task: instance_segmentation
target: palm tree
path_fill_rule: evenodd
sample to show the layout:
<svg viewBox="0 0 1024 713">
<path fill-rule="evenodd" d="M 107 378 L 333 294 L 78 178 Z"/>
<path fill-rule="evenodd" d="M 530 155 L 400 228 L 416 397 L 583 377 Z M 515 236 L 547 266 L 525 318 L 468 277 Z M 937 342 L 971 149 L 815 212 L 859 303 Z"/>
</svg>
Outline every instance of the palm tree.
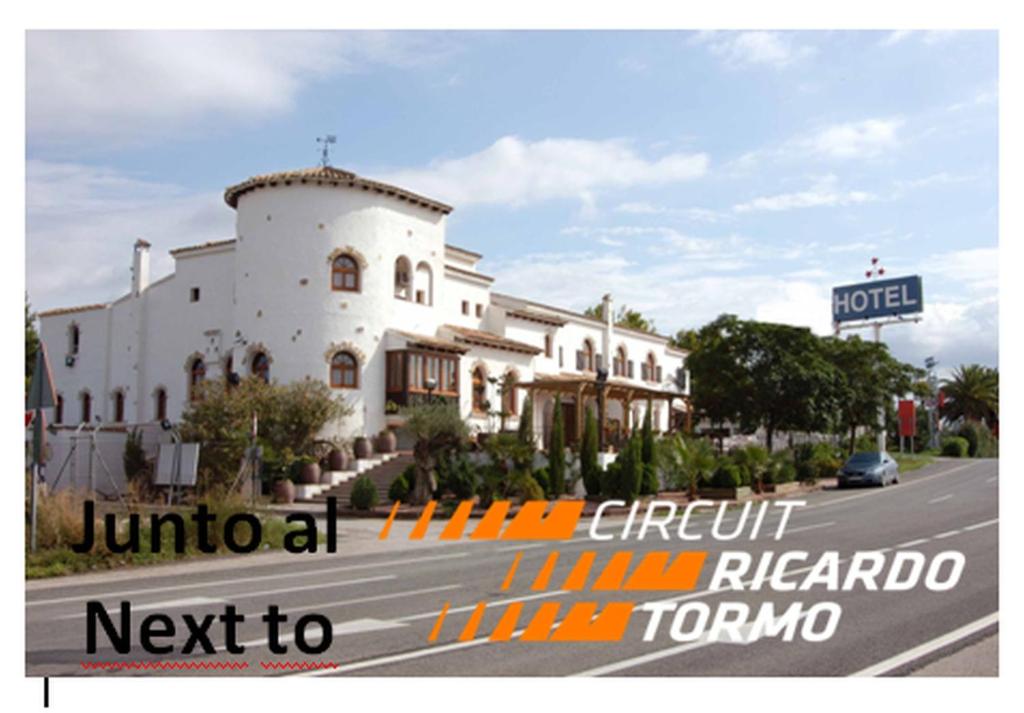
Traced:
<svg viewBox="0 0 1024 713">
<path fill-rule="evenodd" d="M 943 417 L 953 421 L 960 418 L 973 421 L 990 420 L 998 417 L 998 370 L 975 364 L 959 366 L 953 373 L 952 378 L 942 381 L 942 391 L 945 397 L 945 403 L 942 410 Z"/>
<path fill-rule="evenodd" d="M 703 439 L 685 440 L 681 435 L 677 434 L 667 440 L 664 448 L 657 449 L 664 468 L 674 482 L 680 487 L 686 487 L 691 499 L 696 497 L 698 484 L 709 477 L 715 469 L 717 461 L 713 446 L 707 441 Z"/>
</svg>

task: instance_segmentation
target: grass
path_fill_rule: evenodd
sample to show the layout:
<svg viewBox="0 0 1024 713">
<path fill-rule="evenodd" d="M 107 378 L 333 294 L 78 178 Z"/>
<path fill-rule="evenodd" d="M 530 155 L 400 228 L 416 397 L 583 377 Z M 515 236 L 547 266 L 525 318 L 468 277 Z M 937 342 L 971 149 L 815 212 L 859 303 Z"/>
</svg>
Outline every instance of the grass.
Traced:
<svg viewBox="0 0 1024 713">
<path fill-rule="evenodd" d="M 148 514 L 142 514 L 140 534 L 144 549 L 138 553 L 112 553 L 99 543 L 90 552 L 81 554 L 74 552 L 70 545 L 81 541 L 84 528 L 82 517 L 82 499 L 66 490 L 57 494 L 41 497 L 39 503 L 38 551 L 34 553 L 26 552 L 26 579 L 37 579 L 77 573 L 156 564 L 185 560 L 203 554 L 198 550 L 196 532 L 187 513 L 182 513 L 186 518 L 186 547 L 183 553 L 174 553 L 172 528 L 162 530 L 161 552 L 153 552 L 146 548 L 150 539 Z M 261 545 L 257 552 L 283 548 L 285 537 L 291 531 L 305 529 L 301 523 L 287 523 L 281 517 L 261 517 Z M 230 514 L 246 510 L 244 503 L 236 498 L 207 499 L 209 510 L 217 515 L 216 523 L 222 523 Z M 211 529 L 211 538 L 218 548 L 218 555 L 230 552 L 216 537 L 219 530 L 215 524 Z M 96 541 L 101 544 L 104 537 L 102 524 L 98 521 L 96 525 Z M 322 532 L 318 532 L 318 543 L 327 541 Z M 302 545 L 302 538 L 296 538 L 296 545 Z"/>
<path fill-rule="evenodd" d="M 899 465 L 900 471 L 902 473 L 910 472 L 921 468 L 932 463 L 936 455 L 934 451 L 926 451 L 914 454 L 904 453 L 897 453 L 891 454 Z"/>
</svg>

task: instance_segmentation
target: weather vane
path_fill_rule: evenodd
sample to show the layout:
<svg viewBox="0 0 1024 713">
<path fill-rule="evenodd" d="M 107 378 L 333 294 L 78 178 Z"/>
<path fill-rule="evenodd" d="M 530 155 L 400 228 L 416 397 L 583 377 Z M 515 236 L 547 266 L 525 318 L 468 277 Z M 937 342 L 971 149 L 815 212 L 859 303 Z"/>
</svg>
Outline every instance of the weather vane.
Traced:
<svg viewBox="0 0 1024 713">
<path fill-rule="evenodd" d="M 329 146 L 337 143 L 336 135 L 329 134 L 323 137 L 317 137 L 316 142 L 322 145 L 321 154 L 321 159 L 320 163 L 322 167 L 329 167 L 330 165 Z"/>
</svg>

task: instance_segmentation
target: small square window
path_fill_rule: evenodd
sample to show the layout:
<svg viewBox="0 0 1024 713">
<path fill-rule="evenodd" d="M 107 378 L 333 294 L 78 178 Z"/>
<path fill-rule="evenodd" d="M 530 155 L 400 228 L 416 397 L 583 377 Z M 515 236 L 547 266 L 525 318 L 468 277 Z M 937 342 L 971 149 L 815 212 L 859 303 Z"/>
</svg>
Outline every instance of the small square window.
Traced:
<svg viewBox="0 0 1024 713">
<path fill-rule="evenodd" d="M 200 287 L 192 287 L 190 290 L 190 302 L 195 303 L 200 300 Z"/>
<path fill-rule="evenodd" d="M 463 300 L 461 304 L 462 312 L 463 315 L 469 315 L 470 311 L 469 307 L 470 305 L 467 300 Z"/>
<path fill-rule="evenodd" d="M 475 307 L 475 311 L 476 317 L 480 318 L 481 317 L 483 316 L 483 305 L 478 303 Z"/>
</svg>

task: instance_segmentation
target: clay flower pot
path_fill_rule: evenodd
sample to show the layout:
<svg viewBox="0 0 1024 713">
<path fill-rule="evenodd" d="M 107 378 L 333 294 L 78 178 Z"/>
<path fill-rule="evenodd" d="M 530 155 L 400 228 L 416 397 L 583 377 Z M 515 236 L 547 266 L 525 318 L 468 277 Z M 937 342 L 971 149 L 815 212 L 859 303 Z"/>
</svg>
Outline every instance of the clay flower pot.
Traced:
<svg viewBox="0 0 1024 713">
<path fill-rule="evenodd" d="M 389 430 L 383 430 L 377 438 L 377 450 L 381 453 L 393 453 L 397 448 L 397 437 L 393 431 Z"/>
<path fill-rule="evenodd" d="M 294 502 L 295 496 L 295 487 L 291 480 L 285 479 L 281 479 L 274 482 L 273 487 L 273 499 L 275 503 L 284 504 L 290 504 Z"/>
<path fill-rule="evenodd" d="M 348 464 L 348 458 L 344 451 L 337 449 L 332 449 L 328 455 L 328 470 L 335 471 L 345 471 Z"/>
<path fill-rule="evenodd" d="M 317 462 L 303 464 L 299 473 L 299 483 L 305 485 L 318 484 L 320 481 L 321 471 L 318 463 Z"/>
<path fill-rule="evenodd" d="M 370 440 L 364 436 L 360 436 L 355 439 L 353 446 L 353 449 L 356 459 L 364 459 L 369 458 L 372 454 L 372 446 Z"/>
</svg>

